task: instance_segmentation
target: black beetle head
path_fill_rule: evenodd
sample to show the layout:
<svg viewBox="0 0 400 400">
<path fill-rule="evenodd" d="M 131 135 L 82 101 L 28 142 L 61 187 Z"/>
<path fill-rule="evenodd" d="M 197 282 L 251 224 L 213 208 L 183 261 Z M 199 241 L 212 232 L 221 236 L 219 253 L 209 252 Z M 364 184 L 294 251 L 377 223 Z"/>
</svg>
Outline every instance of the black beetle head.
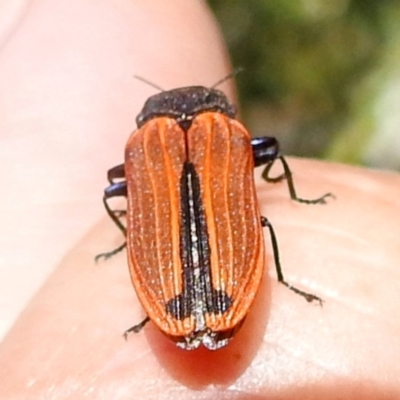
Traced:
<svg viewBox="0 0 400 400">
<path fill-rule="evenodd" d="M 190 121 L 198 114 L 211 111 L 222 113 L 231 118 L 235 117 L 236 111 L 235 107 L 231 104 L 223 92 L 215 89 L 198 86 L 190 86 L 162 92 L 152 96 L 145 102 L 142 110 L 136 118 L 138 128 L 142 127 L 146 122 L 154 118 L 161 117 L 168 117 L 176 119 L 178 123 Z"/>
</svg>

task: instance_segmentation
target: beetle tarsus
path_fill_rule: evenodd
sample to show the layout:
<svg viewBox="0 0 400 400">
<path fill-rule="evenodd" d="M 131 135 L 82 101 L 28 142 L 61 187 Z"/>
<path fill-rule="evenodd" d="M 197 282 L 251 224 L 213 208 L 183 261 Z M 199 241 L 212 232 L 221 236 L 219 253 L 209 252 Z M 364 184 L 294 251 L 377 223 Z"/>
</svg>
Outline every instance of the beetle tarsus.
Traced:
<svg viewBox="0 0 400 400">
<path fill-rule="evenodd" d="M 324 301 L 319 297 L 317 296 L 298 289 L 295 287 L 289 284 L 285 281 L 280 281 L 280 283 L 281 283 L 294 292 L 299 295 L 305 298 L 307 302 L 310 302 L 317 301 L 322 308 L 322 306 Z"/>
<path fill-rule="evenodd" d="M 329 192 L 320 197 L 316 199 L 304 199 L 296 197 L 297 198 L 293 198 L 293 200 L 304 204 L 327 204 L 327 203 L 326 199 L 330 197 L 330 198 L 334 199 L 336 198 L 333 194 Z"/>
<path fill-rule="evenodd" d="M 326 199 L 330 197 L 331 198 L 335 199 L 335 196 L 331 193 L 327 193 L 320 197 L 315 199 L 305 199 L 298 197 L 294 185 L 292 173 L 288 164 L 285 159 L 282 155 L 278 155 L 274 161 L 278 159 L 281 161 L 284 171 L 284 173 L 276 177 L 270 177 L 269 174 L 270 171 L 274 162 L 273 161 L 267 164 L 262 174 L 263 179 L 268 182 L 273 183 L 277 183 L 285 179 L 286 179 L 291 199 L 300 203 L 305 204 L 325 204 L 327 203 Z"/>
<path fill-rule="evenodd" d="M 126 242 L 125 242 L 117 248 L 109 252 L 103 253 L 96 255 L 95 260 L 96 264 L 100 259 L 104 258 L 104 260 L 107 260 L 123 250 L 126 246 Z"/>
<path fill-rule="evenodd" d="M 140 322 L 140 323 L 133 326 L 124 332 L 123 336 L 126 341 L 129 333 L 139 333 L 150 320 L 151 319 L 147 316 L 144 320 Z"/>
</svg>

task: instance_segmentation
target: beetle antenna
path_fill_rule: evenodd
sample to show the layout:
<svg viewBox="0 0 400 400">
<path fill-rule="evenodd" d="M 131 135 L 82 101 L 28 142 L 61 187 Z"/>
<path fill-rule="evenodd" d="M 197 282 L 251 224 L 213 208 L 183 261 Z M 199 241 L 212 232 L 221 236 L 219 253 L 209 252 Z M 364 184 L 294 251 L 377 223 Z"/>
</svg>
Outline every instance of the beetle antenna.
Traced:
<svg viewBox="0 0 400 400">
<path fill-rule="evenodd" d="M 213 85 L 212 84 L 211 89 L 214 89 L 226 81 L 230 79 L 231 79 L 244 70 L 244 68 L 240 67 L 239 67 L 235 69 L 229 74 L 223 78 L 219 80 Z"/>
<path fill-rule="evenodd" d="M 162 92 L 166 91 L 164 89 L 157 85 L 140 76 L 134 75 L 134 79 L 135 78 L 160 91 Z"/>
</svg>

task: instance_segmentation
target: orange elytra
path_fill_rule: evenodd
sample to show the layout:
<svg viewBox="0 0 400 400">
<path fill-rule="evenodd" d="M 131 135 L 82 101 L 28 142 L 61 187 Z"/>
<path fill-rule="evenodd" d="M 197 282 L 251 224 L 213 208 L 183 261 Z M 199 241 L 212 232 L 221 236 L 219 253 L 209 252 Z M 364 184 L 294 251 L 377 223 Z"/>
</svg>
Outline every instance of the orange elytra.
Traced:
<svg viewBox="0 0 400 400">
<path fill-rule="evenodd" d="M 265 267 L 265 252 L 263 227 L 268 227 L 271 235 L 278 280 L 309 301 L 321 301 L 318 297 L 295 288 L 284 280 L 280 264 L 276 236 L 270 222 L 260 214 L 253 174 L 254 166 L 266 165 L 263 176 L 266 181 L 276 182 L 286 178 L 292 199 L 304 203 L 324 203 L 329 193 L 315 200 L 305 200 L 297 197 L 294 187 L 291 172 L 285 159 L 280 153 L 277 139 L 270 137 L 252 138 L 247 130 L 235 117 L 235 108 L 220 90 L 199 86 L 192 86 L 162 92 L 149 98 L 137 118 L 137 130 L 132 133 L 125 148 L 125 163 L 110 169 L 108 173 L 109 186 L 105 190 L 103 201 L 108 214 L 126 236 L 126 242 L 114 251 L 97 256 L 108 258 L 126 247 L 131 278 L 139 299 L 147 315 L 143 321 L 126 332 L 138 332 L 150 320 L 179 347 L 188 350 L 195 349 L 202 345 L 213 351 L 227 345 L 244 321 L 259 287 Z M 126 214 L 111 210 L 107 199 L 124 195 L 127 199 Z M 285 172 L 278 178 L 268 178 L 268 173 L 274 161 L 280 159 Z M 121 222 L 122 216 L 126 217 L 126 226 Z"/>
</svg>

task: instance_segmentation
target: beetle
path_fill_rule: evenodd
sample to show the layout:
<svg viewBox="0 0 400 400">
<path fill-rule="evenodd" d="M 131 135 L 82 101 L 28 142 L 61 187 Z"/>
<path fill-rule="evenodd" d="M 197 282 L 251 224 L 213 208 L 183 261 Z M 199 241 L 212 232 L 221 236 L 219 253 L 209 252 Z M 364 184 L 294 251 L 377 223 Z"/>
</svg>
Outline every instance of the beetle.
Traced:
<svg viewBox="0 0 400 400">
<path fill-rule="evenodd" d="M 103 201 L 107 213 L 126 237 L 126 242 L 114 250 L 97 256 L 107 258 L 127 247 L 128 260 L 131 277 L 139 299 L 147 315 L 145 319 L 125 332 L 138 332 L 150 320 L 179 347 L 190 351 L 202 345 L 212 351 L 226 346 L 243 323 L 260 285 L 266 262 L 263 229 L 268 227 L 271 238 L 278 281 L 307 300 L 322 302 L 319 297 L 296 288 L 285 281 L 280 263 L 276 235 L 270 222 L 260 214 L 253 175 L 253 168 L 264 165 L 263 178 L 269 182 L 278 182 L 286 179 L 291 199 L 305 204 L 324 204 L 331 193 L 313 200 L 302 199 L 297 196 L 289 166 L 279 149 L 278 141 L 272 137 L 252 138 L 246 128 L 235 118 L 236 110 L 221 90 L 200 86 L 189 86 L 162 92 L 149 97 L 136 119 L 137 129 L 131 135 L 125 147 L 125 163 L 108 170 L 109 186 L 105 189 Z M 119 196 L 127 197 L 127 211 L 117 211 L 110 208 L 108 199 Z M 277 159 L 282 163 L 284 174 L 271 178 L 268 172 Z M 126 217 L 126 226 L 120 221 Z"/>
</svg>

